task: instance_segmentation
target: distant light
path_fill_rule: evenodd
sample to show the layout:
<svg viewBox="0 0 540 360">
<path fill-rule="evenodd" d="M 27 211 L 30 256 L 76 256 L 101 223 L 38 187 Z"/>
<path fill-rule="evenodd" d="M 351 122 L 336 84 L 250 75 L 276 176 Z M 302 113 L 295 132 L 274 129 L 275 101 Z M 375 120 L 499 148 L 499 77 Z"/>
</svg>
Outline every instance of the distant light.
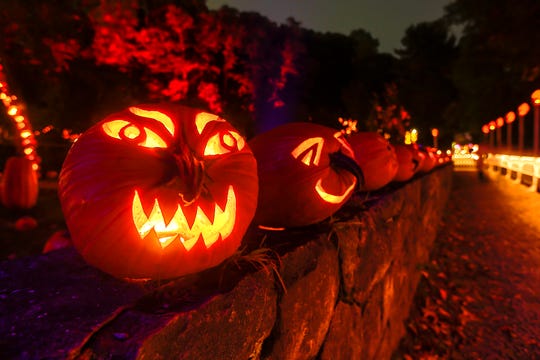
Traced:
<svg viewBox="0 0 540 360">
<path fill-rule="evenodd" d="M 18 108 L 15 106 L 10 106 L 7 111 L 7 113 L 11 116 L 15 116 L 17 113 L 18 112 Z"/>
<path fill-rule="evenodd" d="M 490 130 L 490 126 L 486 124 L 487 125 L 483 125 L 482 128 L 482 132 L 485 134 L 489 134 Z"/>
<path fill-rule="evenodd" d="M 536 89 L 531 95 L 531 98 L 535 106 L 540 106 L 540 89 Z"/>
<path fill-rule="evenodd" d="M 513 122 L 515 120 L 516 116 L 514 112 L 512 111 L 511 111 L 506 114 L 506 123 L 509 124 Z"/>
<path fill-rule="evenodd" d="M 502 117 L 498 117 L 500 118 L 497 118 L 496 122 L 496 126 L 499 128 L 503 126 L 504 124 L 504 119 Z"/>
<path fill-rule="evenodd" d="M 431 131 L 432 136 L 434 137 L 438 137 L 439 133 L 439 130 L 437 128 L 433 128 Z"/>
<path fill-rule="evenodd" d="M 518 113 L 520 116 L 524 116 L 529 112 L 530 108 L 529 104 L 527 103 L 522 103 L 518 108 Z"/>
</svg>

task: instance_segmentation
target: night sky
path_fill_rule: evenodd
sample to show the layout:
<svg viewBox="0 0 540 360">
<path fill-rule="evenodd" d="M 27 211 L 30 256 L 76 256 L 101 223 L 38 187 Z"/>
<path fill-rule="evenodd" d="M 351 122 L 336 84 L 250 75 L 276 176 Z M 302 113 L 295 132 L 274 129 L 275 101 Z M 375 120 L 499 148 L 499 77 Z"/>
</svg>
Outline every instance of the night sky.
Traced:
<svg viewBox="0 0 540 360">
<path fill-rule="evenodd" d="M 407 27 L 420 22 L 436 20 L 443 15 L 443 7 L 452 0 L 312 0 L 207 0 L 207 4 L 210 9 L 216 9 L 226 4 L 241 11 L 255 11 L 279 23 L 291 16 L 301 23 L 302 27 L 324 32 L 338 32 L 348 35 L 353 30 L 361 28 L 369 32 L 380 41 L 379 51 L 392 53 L 394 49 L 401 48 L 401 41 Z"/>
</svg>

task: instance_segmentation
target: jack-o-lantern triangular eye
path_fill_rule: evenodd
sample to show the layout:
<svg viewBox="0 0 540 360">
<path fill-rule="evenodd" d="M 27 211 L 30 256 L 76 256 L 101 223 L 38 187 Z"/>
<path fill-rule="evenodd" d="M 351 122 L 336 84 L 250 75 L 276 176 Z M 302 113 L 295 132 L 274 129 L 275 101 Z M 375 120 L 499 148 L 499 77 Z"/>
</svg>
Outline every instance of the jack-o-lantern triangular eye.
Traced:
<svg viewBox="0 0 540 360">
<path fill-rule="evenodd" d="M 321 137 L 314 137 L 306 140 L 299 144 L 291 153 L 294 158 L 299 159 L 303 163 L 308 166 L 313 165 L 319 165 L 322 150 L 324 143 L 324 139 Z"/>
</svg>

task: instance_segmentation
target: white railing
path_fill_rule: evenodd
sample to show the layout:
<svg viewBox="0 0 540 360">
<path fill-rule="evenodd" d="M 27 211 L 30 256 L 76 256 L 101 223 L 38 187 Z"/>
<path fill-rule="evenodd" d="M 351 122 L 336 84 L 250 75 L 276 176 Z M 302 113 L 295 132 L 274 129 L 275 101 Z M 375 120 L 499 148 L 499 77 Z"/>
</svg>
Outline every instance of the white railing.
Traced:
<svg viewBox="0 0 540 360">
<path fill-rule="evenodd" d="M 452 159 L 454 166 L 455 170 L 470 169 L 475 169 L 476 167 L 476 159 L 479 157 L 477 156 L 478 155 L 466 153 L 468 154 L 454 154 L 452 155 Z"/>
<path fill-rule="evenodd" d="M 540 175 L 540 158 L 538 157 L 495 154 L 489 154 L 484 164 L 485 170 L 497 173 L 500 177 L 505 177 L 517 183 L 520 183 L 530 188 L 531 191 L 540 191 L 539 181 Z"/>
</svg>

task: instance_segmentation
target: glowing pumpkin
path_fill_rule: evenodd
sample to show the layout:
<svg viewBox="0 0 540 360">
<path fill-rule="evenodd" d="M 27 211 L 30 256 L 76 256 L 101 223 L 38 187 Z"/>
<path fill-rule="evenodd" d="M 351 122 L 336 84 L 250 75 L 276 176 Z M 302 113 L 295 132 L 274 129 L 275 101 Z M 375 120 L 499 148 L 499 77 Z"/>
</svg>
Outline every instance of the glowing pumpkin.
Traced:
<svg viewBox="0 0 540 360">
<path fill-rule="evenodd" d="M 132 107 L 109 116 L 83 133 L 68 152 L 59 177 L 59 195 L 66 222 L 74 245 L 87 262 L 117 277 L 126 278 L 171 278 L 198 271 L 217 265 L 237 250 L 256 209 L 258 186 L 255 158 L 241 135 L 227 122 L 218 116 L 191 108 L 169 104 L 146 104 Z"/>
<path fill-rule="evenodd" d="M 417 171 L 420 161 L 410 146 L 402 144 L 394 144 L 394 148 L 398 162 L 398 169 L 394 177 L 393 181 L 399 182 L 403 182 L 408 180 L 412 178 Z"/>
<path fill-rule="evenodd" d="M 349 199 L 355 189 L 361 186 L 362 179 L 361 172 L 354 160 L 354 155 L 349 145 L 336 130 L 324 126 L 311 123 L 290 123 L 278 127 L 254 137 L 249 143 L 258 163 L 259 185 L 259 202 L 254 222 L 260 225 L 274 228 L 303 226 L 318 222 L 332 215 Z"/>
<path fill-rule="evenodd" d="M 39 190 L 37 173 L 33 168 L 33 162 L 25 157 L 19 156 L 7 158 L 2 179 L 1 194 L 2 204 L 8 208 L 29 209 L 35 206 L 37 202 Z"/>
<path fill-rule="evenodd" d="M 363 190 L 368 191 L 376 190 L 382 188 L 393 180 L 398 170 L 398 163 L 396 154 L 394 149 L 384 137 L 375 132 L 359 132 L 351 135 L 347 139 L 354 152 L 355 158 L 361 169 L 364 177 L 364 183 Z"/>
<path fill-rule="evenodd" d="M 430 171 L 434 168 L 437 163 L 437 160 L 433 151 L 430 149 L 426 147 L 422 146 L 418 146 L 416 147 L 420 153 L 424 155 L 424 159 L 419 169 L 418 168 L 418 172 L 425 173 Z"/>
</svg>

